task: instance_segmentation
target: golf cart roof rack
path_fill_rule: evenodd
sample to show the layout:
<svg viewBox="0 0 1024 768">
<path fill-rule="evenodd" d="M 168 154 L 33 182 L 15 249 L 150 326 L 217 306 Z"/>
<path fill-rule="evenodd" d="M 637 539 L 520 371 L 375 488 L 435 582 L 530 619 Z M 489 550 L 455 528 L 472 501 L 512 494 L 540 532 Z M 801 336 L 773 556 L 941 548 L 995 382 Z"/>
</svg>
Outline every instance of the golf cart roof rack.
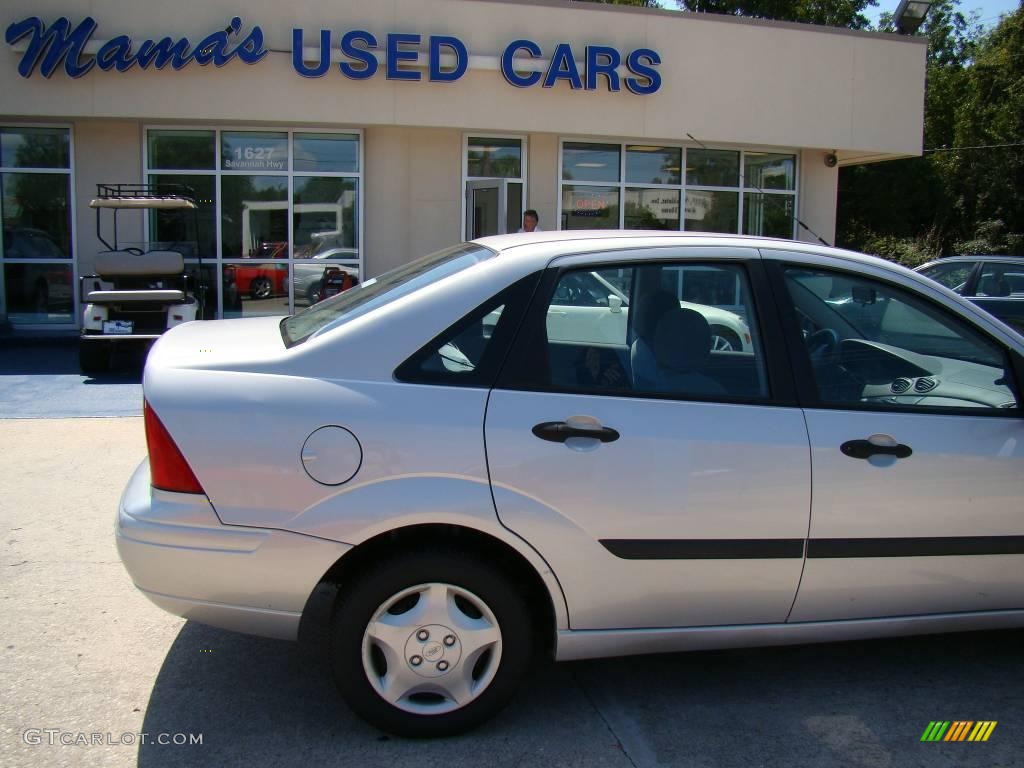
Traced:
<svg viewBox="0 0 1024 768">
<path fill-rule="evenodd" d="M 176 210 L 197 209 L 192 188 L 185 185 L 169 184 L 122 184 L 97 184 L 96 196 L 90 203 L 90 207 L 96 209 L 147 209 Z"/>
</svg>

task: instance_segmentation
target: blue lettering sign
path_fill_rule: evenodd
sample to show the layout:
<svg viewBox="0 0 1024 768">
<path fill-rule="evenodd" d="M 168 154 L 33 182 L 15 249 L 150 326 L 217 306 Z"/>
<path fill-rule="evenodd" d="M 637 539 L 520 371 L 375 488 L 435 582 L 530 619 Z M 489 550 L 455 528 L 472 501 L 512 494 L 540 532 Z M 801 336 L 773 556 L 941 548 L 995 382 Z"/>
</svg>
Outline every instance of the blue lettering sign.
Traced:
<svg viewBox="0 0 1024 768">
<path fill-rule="evenodd" d="M 5 37 L 7 43 L 13 45 L 25 37 L 29 37 L 28 47 L 19 63 L 18 72 L 24 78 L 30 77 L 42 59 L 40 71 L 45 78 L 49 78 L 63 62 L 65 71 L 72 78 L 81 77 L 93 68 L 95 60 L 81 61 L 83 49 L 97 27 L 94 19 L 87 17 L 72 31 L 69 19 L 62 17 L 47 28 L 39 17 L 31 17 L 20 22 L 15 22 L 8 26 Z"/>
<path fill-rule="evenodd" d="M 546 74 L 544 78 L 543 88 L 552 88 L 556 81 L 561 79 L 568 80 L 573 90 L 584 88 L 583 86 L 570 44 L 566 43 L 560 43 L 556 47 Z"/>
<path fill-rule="evenodd" d="M 132 53 L 132 40 L 124 35 L 116 36 L 102 45 L 93 60 L 82 61 L 84 48 L 97 28 L 95 20 L 88 17 L 72 30 L 69 19 L 62 17 L 47 28 L 39 18 L 33 17 L 11 24 L 6 31 L 6 42 L 13 45 L 25 37 L 29 38 L 27 49 L 17 69 L 23 77 L 29 78 L 38 66 L 41 74 L 48 79 L 63 64 L 65 72 L 72 78 L 81 77 L 95 66 L 104 71 L 115 69 L 121 73 L 135 66 L 146 69 L 153 65 L 160 70 L 168 64 L 178 71 L 193 61 L 202 66 L 212 63 L 220 68 L 236 57 L 249 65 L 259 61 L 268 53 L 264 47 L 262 30 L 257 26 L 233 50 L 229 46 L 229 37 L 240 32 L 242 20 L 234 16 L 228 28 L 208 35 L 194 49 L 187 38 L 176 40 L 166 37 L 157 42 L 150 40 L 143 41 L 136 52 Z"/>
<path fill-rule="evenodd" d="M 330 68 L 330 51 L 331 45 L 330 34 L 329 30 L 320 30 L 320 47 L 319 62 L 316 67 L 307 67 L 303 59 L 303 29 L 293 29 L 292 59 L 293 67 L 302 77 L 315 78 L 324 76 Z"/>
<path fill-rule="evenodd" d="M 524 75 L 519 74 L 514 68 L 514 58 L 516 53 L 521 50 L 525 50 L 534 58 L 540 57 L 543 53 L 537 44 L 528 40 L 516 40 L 506 46 L 501 59 L 501 71 L 506 81 L 513 86 L 523 88 L 535 85 L 542 77 L 541 72 L 534 72 Z"/>
<path fill-rule="evenodd" d="M 661 85 L 661 75 L 652 67 L 661 64 L 660 56 L 654 50 L 641 48 L 631 52 L 627 58 L 627 68 L 635 75 L 640 76 L 623 78 L 626 88 L 635 94 L 644 95 L 652 94 L 659 90 Z M 638 78 L 645 78 L 645 82 Z"/>
<path fill-rule="evenodd" d="M 620 89 L 620 80 L 617 69 L 621 64 L 621 57 L 617 49 L 605 46 L 588 46 L 585 51 L 586 71 L 586 91 L 597 90 L 598 75 L 603 75 L 607 78 L 608 90 L 617 93 Z"/>
<path fill-rule="evenodd" d="M 414 70 L 400 69 L 399 64 L 403 61 L 416 61 L 418 55 L 417 51 L 402 50 L 399 45 L 419 45 L 421 37 L 417 34 L 410 34 L 392 33 L 387 36 L 387 55 L 386 78 L 390 80 L 402 80 L 417 81 L 421 79 L 421 72 Z"/>
<path fill-rule="evenodd" d="M 431 36 L 429 40 L 429 81 L 435 81 L 452 82 L 457 80 L 465 74 L 468 66 L 468 51 L 465 45 L 457 38 L 446 36 Z M 456 66 L 450 70 L 442 70 L 440 61 L 442 48 L 448 48 L 456 58 Z"/>
<path fill-rule="evenodd" d="M 210 33 L 194 46 L 188 38 L 145 39 L 136 45 L 128 35 L 118 35 L 101 43 L 91 43 L 98 25 L 90 16 L 75 26 L 64 16 L 47 26 L 39 17 L 30 17 L 7 26 L 5 40 L 11 46 L 22 42 L 25 47 L 18 65 L 18 73 L 27 79 L 37 71 L 48 79 L 61 67 L 69 77 L 78 78 L 93 70 L 126 72 L 135 67 L 181 70 L 190 64 L 224 66 L 236 58 L 245 64 L 255 64 L 267 56 L 262 29 L 255 25 L 243 40 L 233 45 L 242 30 L 242 18 L 233 16 L 227 28 Z M 623 86 L 635 95 L 655 94 L 662 85 L 659 53 L 643 47 L 626 54 L 609 45 L 586 45 L 580 66 L 570 43 L 556 44 L 545 69 L 543 48 L 529 39 L 517 39 L 506 45 L 499 59 L 503 79 L 516 88 L 527 88 L 538 84 L 551 89 L 563 80 L 574 90 L 598 91 L 601 80 L 610 92 L 619 92 Z M 341 37 L 339 71 L 349 79 L 364 80 L 375 77 L 383 62 L 388 80 L 423 81 L 422 68 L 426 68 L 429 82 L 453 82 L 461 79 L 469 68 L 470 53 L 465 43 L 455 36 L 433 35 L 428 38 L 426 67 L 419 64 L 422 35 L 410 33 L 391 33 L 386 36 L 382 57 L 377 37 L 364 30 L 351 30 Z M 331 70 L 331 30 L 319 29 L 318 51 L 305 58 L 304 29 L 292 29 L 292 67 L 301 77 L 321 78 Z M 90 43 L 98 48 L 94 57 L 85 52 Z M 520 66 L 530 66 L 528 70 L 516 70 L 517 54 Z M 624 65 L 630 76 L 619 75 Z M 442 67 L 442 59 L 447 57 L 450 63 Z"/>
<path fill-rule="evenodd" d="M 371 33 L 358 30 L 347 32 L 342 38 L 340 48 L 344 55 L 359 62 L 361 66 L 354 66 L 348 62 L 341 62 L 339 66 L 342 73 L 347 77 L 358 80 L 371 78 L 377 71 L 379 65 L 376 57 L 368 48 L 377 48 L 377 40 Z M 366 48 L 359 48 L 355 46 L 356 42 L 362 43 Z"/>
</svg>

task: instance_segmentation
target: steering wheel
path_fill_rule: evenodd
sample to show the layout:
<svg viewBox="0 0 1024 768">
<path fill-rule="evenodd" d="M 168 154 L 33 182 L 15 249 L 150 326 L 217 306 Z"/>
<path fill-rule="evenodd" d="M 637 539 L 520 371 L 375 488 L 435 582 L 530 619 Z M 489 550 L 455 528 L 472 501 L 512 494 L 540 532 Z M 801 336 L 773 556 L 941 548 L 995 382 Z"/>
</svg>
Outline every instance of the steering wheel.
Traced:
<svg viewBox="0 0 1024 768">
<path fill-rule="evenodd" d="M 126 247 L 122 249 L 123 251 L 137 255 L 141 255 L 145 252 L 141 248 L 135 247 Z"/>
<path fill-rule="evenodd" d="M 839 346 L 839 337 L 832 328 L 823 328 L 806 337 L 805 342 L 812 364 L 817 365 L 830 363 L 837 357 Z"/>
</svg>

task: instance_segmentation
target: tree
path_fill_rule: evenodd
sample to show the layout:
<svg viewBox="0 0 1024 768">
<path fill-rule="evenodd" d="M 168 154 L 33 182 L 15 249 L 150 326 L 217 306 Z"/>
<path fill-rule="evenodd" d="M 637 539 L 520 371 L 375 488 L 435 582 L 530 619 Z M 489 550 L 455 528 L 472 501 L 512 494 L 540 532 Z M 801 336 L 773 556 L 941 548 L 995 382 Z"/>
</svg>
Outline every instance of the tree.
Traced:
<svg viewBox="0 0 1024 768">
<path fill-rule="evenodd" d="M 870 19 L 863 13 L 867 8 L 877 6 L 877 0 L 678 0 L 679 7 L 687 11 L 797 22 L 854 29 L 868 29 L 871 25 Z"/>
</svg>

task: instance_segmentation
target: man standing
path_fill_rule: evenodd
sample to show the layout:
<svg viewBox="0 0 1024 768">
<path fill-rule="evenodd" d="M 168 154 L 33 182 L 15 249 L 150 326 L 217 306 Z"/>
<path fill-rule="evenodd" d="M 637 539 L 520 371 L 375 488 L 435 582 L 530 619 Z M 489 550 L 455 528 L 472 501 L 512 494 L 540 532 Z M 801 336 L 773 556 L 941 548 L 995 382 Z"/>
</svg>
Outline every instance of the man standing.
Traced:
<svg viewBox="0 0 1024 768">
<path fill-rule="evenodd" d="M 543 231 L 539 226 L 539 216 L 536 210 L 532 209 L 527 209 L 523 215 L 523 226 L 517 231 L 522 232 L 538 232 Z"/>
</svg>

